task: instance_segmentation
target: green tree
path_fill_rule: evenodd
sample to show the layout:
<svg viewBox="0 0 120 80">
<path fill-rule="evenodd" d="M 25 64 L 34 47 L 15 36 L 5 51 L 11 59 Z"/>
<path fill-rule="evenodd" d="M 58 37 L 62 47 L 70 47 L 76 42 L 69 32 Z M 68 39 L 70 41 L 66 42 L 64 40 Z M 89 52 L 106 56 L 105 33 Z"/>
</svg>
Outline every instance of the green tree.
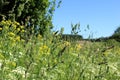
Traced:
<svg viewBox="0 0 120 80">
<path fill-rule="evenodd" d="M 113 35 L 108 38 L 113 39 L 114 39 L 119 42 L 120 42 L 120 27 L 119 27 L 115 30 Z"/>
<path fill-rule="evenodd" d="M 120 27 L 118 27 L 114 32 L 114 34 L 120 34 Z"/>
<path fill-rule="evenodd" d="M 19 22 L 24 25 L 29 27 L 29 26 L 33 28 L 35 29 L 33 30 L 36 30 L 41 34 L 43 35 L 47 31 L 53 27 L 52 21 L 52 17 L 55 10 L 56 2 L 56 0 L 1 0 L 0 3 L 0 16 L 4 16 L 3 15 L 7 18 L 5 19 L 10 19 L 14 21 L 14 20 Z M 2 20 L 2 17 L 1 18 Z"/>
</svg>

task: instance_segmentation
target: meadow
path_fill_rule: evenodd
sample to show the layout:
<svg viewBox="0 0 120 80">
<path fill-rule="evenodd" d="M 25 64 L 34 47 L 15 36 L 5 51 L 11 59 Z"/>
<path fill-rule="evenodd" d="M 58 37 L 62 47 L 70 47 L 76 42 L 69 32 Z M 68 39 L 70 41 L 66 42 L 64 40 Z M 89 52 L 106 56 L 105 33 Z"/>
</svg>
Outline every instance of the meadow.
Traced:
<svg viewBox="0 0 120 80">
<path fill-rule="evenodd" d="M 61 39 L 61 34 L 59 33 L 52 32 L 43 37 L 40 35 L 29 35 L 29 33 L 25 30 L 25 27 L 21 25 L 17 22 L 13 22 L 9 20 L 4 20 L 0 22 L 0 25 L 3 26 L 0 30 L 0 80 L 120 80 L 120 46 L 119 42 L 118 42 L 113 39 L 107 40 L 108 41 L 99 42 L 83 41 L 85 42 L 79 41 L 66 41 Z"/>
</svg>

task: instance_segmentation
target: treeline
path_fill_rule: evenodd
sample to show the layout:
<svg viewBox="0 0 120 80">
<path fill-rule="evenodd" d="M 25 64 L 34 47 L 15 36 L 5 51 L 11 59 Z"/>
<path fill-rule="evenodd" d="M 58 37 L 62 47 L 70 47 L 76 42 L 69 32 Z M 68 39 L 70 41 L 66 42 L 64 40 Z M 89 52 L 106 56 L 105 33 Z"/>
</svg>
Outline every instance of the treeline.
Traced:
<svg viewBox="0 0 120 80">
<path fill-rule="evenodd" d="M 83 39 L 84 38 L 80 35 L 67 34 L 62 34 L 62 39 L 68 41 L 78 41 Z"/>
<path fill-rule="evenodd" d="M 94 39 L 91 39 L 87 38 L 89 39 L 85 39 L 81 36 L 83 35 L 79 35 L 67 34 L 62 34 L 62 39 L 66 41 L 78 41 L 82 40 L 94 42 L 105 42 L 109 40 L 115 40 L 119 42 L 120 42 L 120 35 L 119 34 L 115 34 L 109 37 L 102 37 Z"/>
<path fill-rule="evenodd" d="M 85 39 L 93 42 L 105 42 L 109 40 L 117 40 L 115 41 L 120 42 L 120 35 L 113 35 L 109 37 L 103 37 L 95 39 Z"/>
</svg>

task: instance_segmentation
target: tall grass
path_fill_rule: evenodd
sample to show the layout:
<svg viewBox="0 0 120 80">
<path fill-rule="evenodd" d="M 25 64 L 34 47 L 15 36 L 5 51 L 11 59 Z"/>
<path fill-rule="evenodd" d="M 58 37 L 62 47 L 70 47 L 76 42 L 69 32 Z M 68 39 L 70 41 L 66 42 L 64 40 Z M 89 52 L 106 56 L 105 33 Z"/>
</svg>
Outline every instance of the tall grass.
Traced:
<svg viewBox="0 0 120 80">
<path fill-rule="evenodd" d="M 91 42 L 87 43 L 87 42 L 82 43 L 76 42 L 70 42 L 59 39 L 62 37 L 58 34 L 52 33 L 47 34 L 44 38 L 40 35 L 36 36 L 32 35 L 28 37 L 25 37 L 26 31 L 24 28 L 22 28 L 20 24 L 16 22 L 6 21 L 4 21 L 0 23 L 3 27 L 1 30 L 0 39 L 0 80 L 119 80 L 120 78 L 120 57 L 119 59 L 120 53 L 120 47 L 119 43 L 113 40 L 112 40 L 105 42 Z M 18 26 L 14 30 L 15 25 Z M 115 47 L 110 48 L 108 47 L 113 46 Z M 11 26 L 11 27 L 8 26 L 12 25 Z"/>
</svg>

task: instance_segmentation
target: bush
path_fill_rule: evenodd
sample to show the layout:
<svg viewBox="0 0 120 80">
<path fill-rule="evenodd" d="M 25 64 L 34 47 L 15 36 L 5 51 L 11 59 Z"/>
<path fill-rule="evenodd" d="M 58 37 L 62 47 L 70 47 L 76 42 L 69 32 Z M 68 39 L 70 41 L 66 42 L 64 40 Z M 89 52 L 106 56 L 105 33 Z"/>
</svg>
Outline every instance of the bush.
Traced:
<svg viewBox="0 0 120 80">
<path fill-rule="evenodd" d="M 113 35 L 108 38 L 113 39 L 114 39 L 119 42 L 120 42 L 120 27 L 119 27 L 115 30 Z"/>
<path fill-rule="evenodd" d="M 120 42 L 120 33 L 115 33 L 117 34 L 113 34 L 113 35 L 108 38 L 110 39 L 114 39 L 119 42 Z"/>
<path fill-rule="evenodd" d="M 114 34 L 120 34 L 120 27 L 119 27 L 115 30 Z"/>
<path fill-rule="evenodd" d="M 10 19 L 10 20 L 19 22 L 19 23 L 24 25 L 27 26 L 28 26 L 28 23 L 30 23 L 30 26 L 28 27 L 32 27 L 37 28 L 38 32 L 42 35 L 44 35 L 46 32 L 47 31 L 53 27 L 52 20 L 53 13 L 55 10 L 55 6 L 56 0 L 1 0 L 0 3 L 0 21 L 2 20 L 2 16 L 3 16 L 7 19 L 6 20 Z"/>
</svg>

